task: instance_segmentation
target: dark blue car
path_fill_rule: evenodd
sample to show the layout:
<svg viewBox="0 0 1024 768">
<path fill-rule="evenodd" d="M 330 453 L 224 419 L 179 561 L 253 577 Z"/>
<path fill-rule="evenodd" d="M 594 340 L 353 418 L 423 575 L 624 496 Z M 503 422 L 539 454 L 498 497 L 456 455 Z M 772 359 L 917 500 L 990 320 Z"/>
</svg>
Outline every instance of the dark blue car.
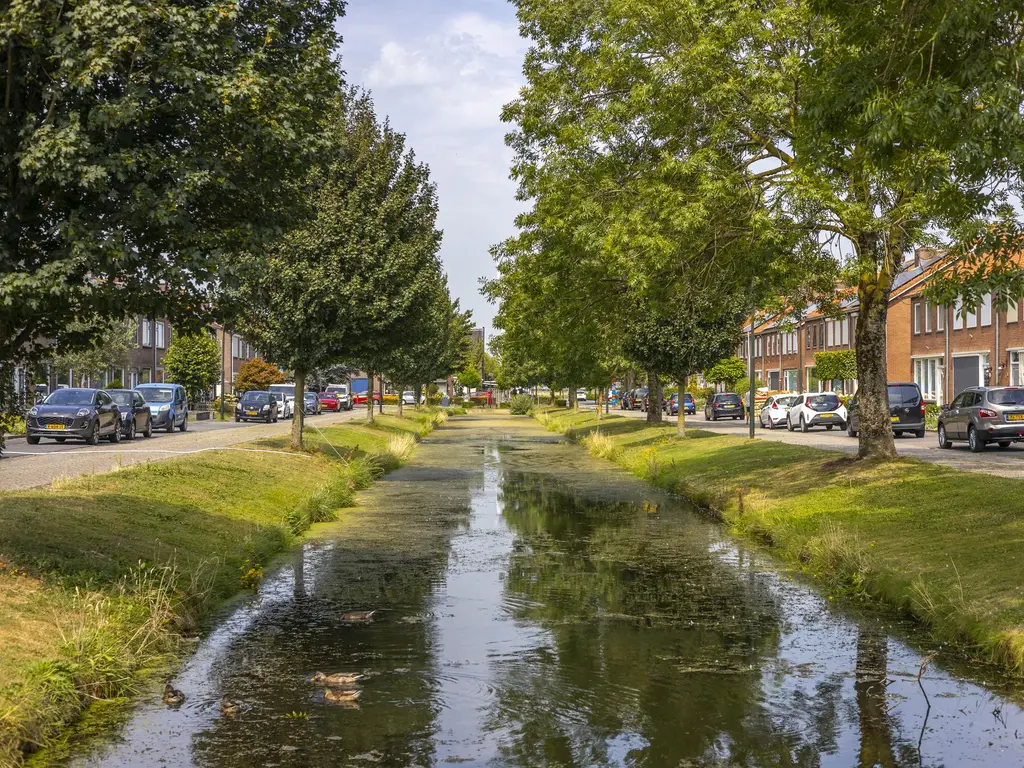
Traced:
<svg viewBox="0 0 1024 768">
<path fill-rule="evenodd" d="M 83 439 L 87 444 L 95 445 L 101 437 L 108 437 L 114 444 L 121 440 L 121 418 L 117 405 L 106 391 L 88 388 L 67 388 L 57 390 L 28 411 L 26 419 L 26 439 L 29 444 L 37 445 L 44 436 L 62 443 L 69 438 Z"/>
<path fill-rule="evenodd" d="M 135 390 L 141 393 L 149 408 L 151 416 L 153 429 L 163 429 L 171 433 L 176 427 L 182 432 L 187 431 L 188 421 L 188 405 L 185 389 L 181 385 L 173 384 L 154 384 L 140 384 Z"/>
</svg>

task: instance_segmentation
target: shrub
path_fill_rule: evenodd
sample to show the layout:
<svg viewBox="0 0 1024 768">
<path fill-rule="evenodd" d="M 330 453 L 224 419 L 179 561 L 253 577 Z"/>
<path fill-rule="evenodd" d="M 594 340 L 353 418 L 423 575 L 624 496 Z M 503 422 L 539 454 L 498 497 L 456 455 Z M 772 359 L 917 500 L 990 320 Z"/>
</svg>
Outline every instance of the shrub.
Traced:
<svg viewBox="0 0 1024 768">
<path fill-rule="evenodd" d="M 527 415 L 531 413 L 533 408 L 533 404 L 531 398 L 527 395 L 516 395 L 511 398 L 509 405 L 510 413 L 514 415 Z"/>
<path fill-rule="evenodd" d="M 243 392 L 253 390 L 267 390 L 270 385 L 284 383 L 286 378 L 283 372 L 276 366 L 260 358 L 255 358 L 242 364 L 239 369 L 234 386 L 236 392 Z"/>
<path fill-rule="evenodd" d="M 557 399 L 553 402 L 556 407 L 563 408 L 567 407 L 567 400 L 563 399 Z"/>
<path fill-rule="evenodd" d="M 388 440 L 386 452 L 399 462 L 406 462 L 415 448 L 416 442 L 415 438 L 410 434 L 400 434 L 398 435 L 391 435 Z"/>
<path fill-rule="evenodd" d="M 386 405 L 397 405 L 398 401 L 398 394 L 385 394 L 383 397 L 383 403 Z"/>
<path fill-rule="evenodd" d="M 598 458 L 613 460 L 619 455 L 621 449 L 615 445 L 611 437 L 598 431 L 589 434 L 581 441 L 591 455 Z"/>
<path fill-rule="evenodd" d="M 0 434 L 5 433 L 15 435 L 20 435 L 25 433 L 26 429 L 25 419 L 23 417 L 11 414 L 0 414 Z"/>
</svg>

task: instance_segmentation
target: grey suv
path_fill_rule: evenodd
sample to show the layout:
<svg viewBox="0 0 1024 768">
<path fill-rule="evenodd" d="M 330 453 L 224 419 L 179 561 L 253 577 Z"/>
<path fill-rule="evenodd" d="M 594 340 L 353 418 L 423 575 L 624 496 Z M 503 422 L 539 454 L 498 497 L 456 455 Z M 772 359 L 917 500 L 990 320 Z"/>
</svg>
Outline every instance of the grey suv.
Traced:
<svg viewBox="0 0 1024 768">
<path fill-rule="evenodd" d="M 951 448 L 953 440 L 966 440 L 971 450 L 977 452 L 983 451 L 987 443 L 994 442 L 1004 449 L 1009 447 L 1011 443 L 1024 441 L 1024 387 L 972 387 L 962 392 L 948 405 L 943 407 L 938 424 L 938 440 L 941 448 Z"/>
</svg>

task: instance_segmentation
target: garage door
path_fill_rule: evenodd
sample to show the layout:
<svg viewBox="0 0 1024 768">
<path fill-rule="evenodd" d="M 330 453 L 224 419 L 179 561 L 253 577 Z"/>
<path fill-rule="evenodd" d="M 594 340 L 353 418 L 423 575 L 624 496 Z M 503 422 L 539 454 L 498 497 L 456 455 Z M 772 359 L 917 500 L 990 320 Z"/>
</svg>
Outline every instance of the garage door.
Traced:
<svg viewBox="0 0 1024 768">
<path fill-rule="evenodd" d="M 980 385 L 980 356 L 976 355 L 953 357 L 953 393 L 954 397 L 968 387 Z"/>
</svg>

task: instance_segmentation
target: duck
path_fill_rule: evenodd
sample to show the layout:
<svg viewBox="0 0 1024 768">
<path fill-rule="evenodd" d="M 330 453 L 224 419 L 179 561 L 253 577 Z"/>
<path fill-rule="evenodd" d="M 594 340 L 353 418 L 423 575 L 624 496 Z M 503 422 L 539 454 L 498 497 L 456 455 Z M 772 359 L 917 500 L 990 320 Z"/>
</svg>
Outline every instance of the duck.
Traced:
<svg viewBox="0 0 1024 768">
<path fill-rule="evenodd" d="M 241 709 L 241 705 L 236 701 L 228 697 L 224 697 L 221 701 L 220 706 L 220 710 L 222 714 L 229 717 L 233 717 L 238 714 Z"/>
<path fill-rule="evenodd" d="M 317 672 L 311 677 L 312 682 L 321 683 L 329 687 L 341 687 L 352 686 L 366 677 L 360 673 L 343 673 L 325 674 L 321 672 Z"/>
<path fill-rule="evenodd" d="M 378 611 L 376 610 L 371 610 L 369 611 L 352 611 L 344 613 L 341 618 L 343 622 L 350 623 L 371 623 Z"/>
<path fill-rule="evenodd" d="M 355 703 L 361 695 L 362 691 L 358 689 L 350 690 L 342 690 L 330 688 L 325 688 L 324 693 L 324 700 L 328 702 L 346 704 Z"/>
<path fill-rule="evenodd" d="M 164 689 L 162 699 L 164 704 L 172 708 L 179 708 L 185 701 L 185 694 L 181 691 L 172 687 L 170 683 L 166 683 Z"/>
</svg>

